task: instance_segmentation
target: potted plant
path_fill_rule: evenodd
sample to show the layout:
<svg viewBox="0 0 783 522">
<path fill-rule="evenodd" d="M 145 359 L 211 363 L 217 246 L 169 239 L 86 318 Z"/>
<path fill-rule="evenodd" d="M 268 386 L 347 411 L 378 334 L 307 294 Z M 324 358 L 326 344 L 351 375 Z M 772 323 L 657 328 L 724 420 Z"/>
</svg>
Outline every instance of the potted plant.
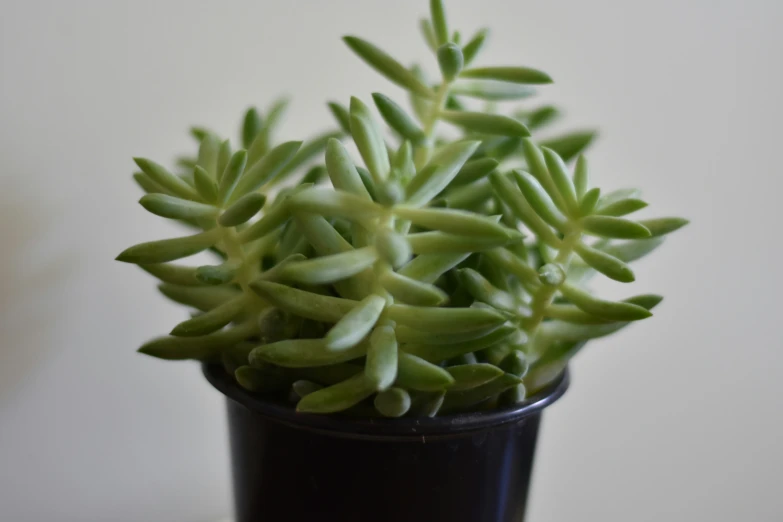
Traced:
<svg viewBox="0 0 783 522">
<path fill-rule="evenodd" d="M 167 335 L 144 344 L 139 351 L 164 360 L 201 360 L 206 378 L 227 396 L 237 521 L 522 521 L 541 411 L 563 394 L 568 384 L 567 363 L 587 342 L 649 317 L 662 297 L 642 294 L 620 301 L 602 300 L 584 286 L 595 273 L 628 284 L 635 278 L 628 264 L 658 248 L 666 235 L 687 223 L 681 218 L 628 219 L 647 205 L 633 189 L 603 193 L 591 184 L 583 152 L 596 134 L 585 130 L 539 141 L 529 138 L 558 116 L 555 107 L 543 106 L 502 114 L 501 103 L 531 97 L 531 85 L 551 83 L 548 74 L 528 67 L 473 66 L 488 33 L 484 29 L 468 40 L 449 30 L 441 0 L 432 0 L 421 30 L 440 67 L 439 80 L 430 83 L 418 67 L 406 68 L 385 52 L 360 37 L 344 37 L 346 45 L 367 64 L 409 93 L 412 114 L 380 92 L 371 97 L 387 133 L 365 99 L 352 98 L 348 107 L 329 103 L 340 129 L 304 142 L 275 142 L 274 131 L 286 104 L 278 101 L 263 116 L 253 108 L 244 115 L 239 149 L 207 129 L 193 128 L 199 153 L 178 160 L 179 174 L 141 157 L 135 179 L 146 193 L 139 201 L 146 210 L 197 230 L 189 235 L 132 246 L 118 256 L 157 277 L 163 295 L 196 311 Z M 175 261 L 207 250 L 215 256 L 212 264 L 180 264 Z M 358 156 L 345 147 L 352 140 Z"/>
</svg>

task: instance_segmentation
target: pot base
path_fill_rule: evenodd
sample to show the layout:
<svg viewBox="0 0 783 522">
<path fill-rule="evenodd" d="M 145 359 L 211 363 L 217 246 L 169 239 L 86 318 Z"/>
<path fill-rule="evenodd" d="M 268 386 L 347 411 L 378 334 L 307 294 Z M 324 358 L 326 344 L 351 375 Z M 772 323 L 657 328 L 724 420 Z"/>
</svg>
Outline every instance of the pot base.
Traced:
<svg viewBox="0 0 783 522">
<path fill-rule="evenodd" d="M 458 415 L 429 419 L 348 419 L 337 416 L 316 416 L 297 414 L 290 408 L 265 402 L 239 388 L 220 366 L 204 367 L 207 378 L 220 390 L 226 393 L 231 444 L 236 522 L 311 522 L 315 520 L 347 522 L 522 522 L 524 514 L 542 408 L 562 396 L 568 384 L 566 375 L 550 390 L 513 409 L 467 415 Z M 279 410 L 287 411 L 285 415 L 274 415 Z"/>
</svg>

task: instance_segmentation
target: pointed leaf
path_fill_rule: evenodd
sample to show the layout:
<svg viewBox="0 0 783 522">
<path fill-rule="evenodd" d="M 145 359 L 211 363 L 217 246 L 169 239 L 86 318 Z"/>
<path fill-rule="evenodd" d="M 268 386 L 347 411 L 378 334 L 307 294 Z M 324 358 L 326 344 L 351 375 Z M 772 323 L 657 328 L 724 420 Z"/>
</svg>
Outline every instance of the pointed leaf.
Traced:
<svg viewBox="0 0 783 522">
<path fill-rule="evenodd" d="M 336 351 L 328 349 L 324 339 L 291 339 L 258 346 L 250 352 L 249 361 L 252 366 L 263 366 L 265 362 L 288 368 L 301 368 L 325 366 L 345 362 L 362 357 L 366 354 L 368 343 L 361 343 L 353 347 L 344 350 Z"/>
<path fill-rule="evenodd" d="M 369 65 L 392 82 L 421 96 L 428 97 L 432 97 L 432 91 L 425 85 L 410 71 L 386 53 L 374 45 L 357 37 L 347 36 L 342 39 L 353 51 Z"/>
<path fill-rule="evenodd" d="M 389 326 L 378 326 L 372 333 L 370 337 L 370 345 L 368 349 L 364 373 L 367 378 L 374 384 L 376 390 L 384 390 L 390 387 L 394 382 L 397 376 L 398 360 L 398 346 L 394 329 Z"/>
<path fill-rule="evenodd" d="M 640 239 L 652 237 L 651 231 L 640 223 L 621 218 L 595 215 L 582 218 L 582 224 L 585 232 L 595 235 L 603 237 L 619 239 Z"/>
<path fill-rule="evenodd" d="M 238 317 L 244 310 L 246 302 L 245 296 L 240 296 L 217 307 L 207 312 L 180 323 L 171 331 L 171 335 L 182 337 L 196 337 L 212 333 L 222 328 Z"/>
<path fill-rule="evenodd" d="M 399 352 L 398 357 L 398 374 L 395 384 L 400 387 L 407 389 L 422 391 L 438 391 L 445 390 L 454 383 L 454 378 L 445 370 L 420 358 L 404 352 Z"/>
<path fill-rule="evenodd" d="M 249 284 L 251 289 L 264 299 L 275 306 L 292 314 L 310 319 L 331 323 L 336 323 L 356 306 L 359 302 L 352 300 L 326 296 L 292 288 L 288 286 L 268 281 L 257 280 Z"/>
<path fill-rule="evenodd" d="M 149 242 L 136 245 L 125 250 L 115 259 L 119 261 L 140 264 L 161 263 L 187 257 L 202 251 L 216 244 L 221 234 L 218 229 L 212 229 L 201 233 L 184 237 Z"/>
<path fill-rule="evenodd" d="M 365 198 L 369 200 L 370 196 L 365 187 L 348 152 L 340 141 L 336 139 L 330 139 L 327 145 L 325 156 L 326 167 L 332 183 L 336 189 L 351 193 Z"/>
<path fill-rule="evenodd" d="M 425 138 L 423 131 L 413 119 L 398 105 L 392 100 L 383 94 L 377 93 L 373 93 L 373 100 L 385 122 L 393 129 L 405 139 L 409 140 L 415 145 L 422 143 Z"/>
<path fill-rule="evenodd" d="M 162 166 L 150 160 L 143 158 L 134 158 L 135 162 L 142 171 L 155 183 L 173 195 L 190 200 L 199 200 L 199 197 L 194 188 L 180 178 L 171 173 Z"/>
<path fill-rule="evenodd" d="M 489 101 L 513 101 L 525 99 L 535 95 L 536 91 L 532 88 L 527 86 L 506 82 L 502 82 L 490 80 L 476 80 L 474 81 L 462 81 L 455 84 L 450 90 L 451 94 Z M 528 129 L 531 129 L 530 124 L 528 124 Z"/>
<path fill-rule="evenodd" d="M 272 149 L 267 153 L 258 161 L 247 169 L 236 184 L 236 187 L 228 200 L 230 202 L 235 201 L 244 195 L 257 189 L 275 179 L 293 158 L 302 145 L 302 141 L 292 141 L 283 143 Z"/>
<path fill-rule="evenodd" d="M 218 211 L 214 206 L 193 201 L 181 199 L 176 197 L 158 193 L 144 195 L 139 202 L 145 209 L 154 214 L 163 217 L 174 219 L 214 219 Z"/>
<path fill-rule="evenodd" d="M 630 267 L 620 260 L 610 255 L 582 243 L 577 243 L 575 247 L 575 251 L 584 261 L 587 264 L 608 277 L 614 280 L 627 283 L 635 280 L 634 274 Z"/>
<path fill-rule="evenodd" d="M 251 192 L 240 198 L 221 214 L 218 220 L 219 224 L 224 227 L 234 227 L 245 223 L 258 213 L 264 205 L 267 197 L 263 194 Z"/>
<path fill-rule="evenodd" d="M 442 119 L 459 126 L 469 131 L 484 134 L 507 136 L 514 136 L 525 137 L 530 136 L 530 132 L 522 123 L 507 116 L 477 112 L 444 110 L 440 113 Z"/>
<path fill-rule="evenodd" d="M 324 338 L 327 349 L 335 351 L 345 350 L 357 345 L 368 335 L 375 325 L 386 304 L 386 300 L 382 297 L 377 295 L 370 295 L 358 304 L 344 316 L 332 327 Z"/>
<path fill-rule="evenodd" d="M 619 321 L 631 321 L 644 319 L 652 315 L 648 310 L 640 306 L 626 302 L 616 302 L 603 300 L 591 295 L 586 292 L 568 284 L 565 284 L 559 288 L 563 296 L 579 308 L 588 313 L 608 320 Z"/>
<path fill-rule="evenodd" d="M 473 68 L 465 70 L 461 73 L 461 77 L 468 78 L 478 78 L 504 81 L 521 84 L 545 84 L 552 83 L 551 77 L 542 71 L 526 67 L 508 67 L 496 66 L 492 67 Z"/>
<path fill-rule="evenodd" d="M 345 410 L 357 404 L 371 395 L 376 391 L 372 384 L 362 373 L 344 381 L 309 394 L 298 402 L 296 411 L 304 413 L 333 413 Z"/>
</svg>

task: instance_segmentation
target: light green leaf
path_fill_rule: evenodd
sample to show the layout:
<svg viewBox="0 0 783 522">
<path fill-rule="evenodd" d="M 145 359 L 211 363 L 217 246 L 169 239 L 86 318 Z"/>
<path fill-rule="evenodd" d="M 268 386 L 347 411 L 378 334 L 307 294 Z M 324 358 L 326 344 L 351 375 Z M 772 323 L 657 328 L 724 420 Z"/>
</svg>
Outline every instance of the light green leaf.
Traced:
<svg viewBox="0 0 783 522">
<path fill-rule="evenodd" d="M 345 410 L 357 404 L 371 395 L 376 391 L 369 380 L 361 373 L 344 381 L 311 393 L 300 400 L 296 407 L 297 412 L 308 413 L 333 413 Z"/>
<path fill-rule="evenodd" d="M 398 352 L 398 373 L 395 385 L 402 388 L 420 391 L 438 391 L 445 390 L 455 382 L 454 378 L 445 370 L 416 356 L 403 352 Z"/>
<path fill-rule="evenodd" d="M 506 319 L 503 315 L 494 310 L 473 308 L 444 308 L 424 307 L 395 304 L 387 307 L 384 313 L 385 317 L 400 324 L 411 328 L 433 332 L 463 332 L 481 329 L 502 324 Z"/>
<path fill-rule="evenodd" d="M 587 264 L 608 277 L 614 280 L 627 283 L 635 281 L 635 277 L 633 272 L 629 266 L 619 259 L 580 242 L 575 245 L 575 251 L 584 261 Z"/>
<path fill-rule="evenodd" d="M 266 201 L 266 196 L 260 193 L 252 192 L 245 195 L 240 198 L 221 214 L 218 220 L 219 224 L 224 227 L 234 227 L 246 222 L 258 213 L 264 205 Z"/>
<path fill-rule="evenodd" d="M 408 392 L 403 389 L 394 387 L 378 393 L 374 401 L 375 408 L 385 417 L 395 418 L 403 416 L 409 411 L 411 404 L 411 398 Z"/>
<path fill-rule="evenodd" d="M 435 36 L 433 27 L 431 21 L 428 19 L 424 18 L 420 20 L 420 30 L 424 39 L 431 51 L 436 52 L 438 47 L 437 41 Z"/>
<path fill-rule="evenodd" d="M 324 338 L 328 350 L 341 351 L 355 346 L 367 336 L 375 325 L 386 304 L 385 298 L 377 295 L 371 295 L 360 302 L 332 327 Z"/>
<path fill-rule="evenodd" d="M 187 266 L 165 263 L 157 264 L 140 264 L 139 267 L 163 282 L 185 286 L 201 286 L 203 283 L 196 278 L 196 267 Z"/>
<path fill-rule="evenodd" d="M 244 296 L 240 296 L 207 312 L 180 323 L 171 331 L 171 335 L 182 337 L 196 337 L 212 333 L 224 327 L 243 313 L 246 304 L 246 300 Z"/>
<path fill-rule="evenodd" d="M 450 186 L 455 186 L 469 184 L 485 177 L 497 167 L 499 163 L 495 158 L 480 158 L 474 160 L 468 161 L 460 170 L 452 182 Z"/>
<path fill-rule="evenodd" d="M 149 242 L 136 245 L 125 250 L 115 259 L 119 261 L 138 264 L 144 264 L 161 263 L 187 257 L 202 251 L 216 244 L 220 237 L 219 229 L 212 229 L 190 236 Z"/>
<path fill-rule="evenodd" d="M 327 284 L 346 279 L 361 272 L 372 265 L 378 258 L 377 253 L 372 246 L 298 262 L 289 262 L 281 271 L 279 277 L 286 280 L 306 284 Z"/>
<path fill-rule="evenodd" d="M 215 180 L 217 177 L 217 166 L 220 147 L 220 143 L 216 135 L 212 133 L 208 133 L 201 141 L 198 154 L 197 166 L 201 167 L 206 172 Z"/>
<path fill-rule="evenodd" d="M 586 158 L 582 155 L 580 155 L 577 160 L 574 171 L 574 177 L 573 181 L 577 198 L 581 203 L 588 189 L 589 183 L 589 171 Z"/>
<path fill-rule="evenodd" d="M 184 199 L 159 193 L 147 194 L 138 201 L 145 209 L 154 214 L 163 217 L 174 219 L 214 219 L 218 211 L 214 206 Z"/>
<path fill-rule="evenodd" d="M 220 148 L 218 154 L 217 167 L 216 171 L 217 175 L 214 181 L 218 183 L 220 182 L 220 178 L 225 169 L 228 164 L 233 153 L 232 152 L 230 141 L 227 139 L 221 143 Z"/>
<path fill-rule="evenodd" d="M 624 216 L 642 209 L 648 206 L 648 204 L 642 200 L 634 198 L 630 198 L 626 199 L 620 200 L 605 206 L 600 207 L 596 210 L 596 214 L 601 215 L 617 217 Z"/>
<path fill-rule="evenodd" d="M 567 215 L 568 208 L 553 179 L 550 175 L 544 155 L 540 148 L 531 139 L 523 139 L 522 146 L 523 153 L 527 164 L 527 169 L 537 180 L 549 195 L 552 200 L 560 211 Z"/>
<path fill-rule="evenodd" d="M 438 306 L 444 303 L 448 300 L 448 295 L 437 287 L 433 285 L 425 283 L 412 279 L 389 270 L 382 273 L 378 280 L 382 287 L 386 290 L 394 297 L 397 302 L 414 305 L 425 306 Z"/>
<path fill-rule="evenodd" d="M 592 214 L 596 206 L 600 200 L 599 200 L 601 193 L 600 189 L 596 186 L 595 188 L 588 190 L 584 195 L 580 202 L 580 207 L 579 211 L 580 215 L 585 216 Z"/>
<path fill-rule="evenodd" d="M 526 67 L 508 67 L 496 66 L 494 67 L 487 67 L 467 69 L 461 72 L 461 77 L 468 78 L 477 78 L 504 81 L 520 84 L 545 84 L 552 83 L 551 77 L 542 71 Z"/>
<path fill-rule="evenodd" d="M 412 179 L 406 188 L 408 196 L 407 202 L 412 205 L 423 205 L 427 203 L 439 193 L 446 188 L 481 143 L 478 141 L 460 141 L 448 145 L 432 158 L 429 164 L 430 168 L 425 167 Z"/>
<path fill-rule="evenodd" d="M 495 308 L 517 314 L 519 313 L 520 308 L 514 297 L 508 293 L 495 287 L 480 274 L 476 271 L 470 268 L 456 270 L 456 273 L 463 286 L 472 297 L 478 301 L 488 304 Z"/>
<path fill-rule="evenodd" d="M 350 123 L 350 116 L 348 111 L 345 107 L 340 104 L 336 102 L 329 102 L 328 106 L 332 114 L 343 132 L 350 135 L 351 134 Z"/>
<path fill-rule="evenodd" d="M 549 173 L 557 189 L 564 201 L 569 215 L 573 217 L 578 215 L 578 203 L 576 197 L 576 192 L 567 168 L 562 159 L 556 152 L 543 146 L 541 149 L 544 155 Z"/>
<path fill-rule="evenodd" d="M 506 373 L 501 376 L 483 385 L 469 389 L 460 391 L 451 391 L 447 392 L 441 410 L 444 412 L 454 412 L 473 407 L 489 399 L 498 395 L 504 391 L 522 384 L 521 379 L 509 373 Z"/>
<path fill-rule="evenodd" d="M 467 364 L 447 367 L 446 371 L 454 378 L 455 382 L 449 389 L 449 391 L 457 391 L 469 389 L 485 384 L 503 375 L 504 371 L 494 365 L 485 363 L 477 363 L 475 364 Z"/>
<path fill-rule="evenodd" d="M 340 141 L 336 139 L 330 139 L 327 145 L 325 156 L 326 167 L 333 185 L 336 189 L 351 193 L 369 200 L 370 196 L 365 187 L 348 152 Z"/>
<path fill-rule="evenodd" d="M 262 120 L 256 108 L 251 106 L 246 112 L 243 120 L 242 131 L 242 144 L 243 148 L 247 149 L 250 147 L 257 136 L 261 131 L 263 124 Z"/>
<path fill-rule="evenodd" d="M 491 262 L 492 262 L 516 277 L 526 285 L 537 287 L 539 283 L 539 276 L 536 270 L 532 268 L 529 264 L 508 250 L 503 248 L 497 248 L 483 253 Z"/>
<path fill-rule="evenodd" d="M 449 38 L 449 32 L 446 18 L 444 5 L 442 0 L 430 0 L 430 12 L 433 29 L 437 45 L 440 46 L 448 42 Z"/>
<path fill-rule="evenodd" d="M 469 65 L 475 58 L 483 46 L 489 34 L 489 29 L 481 29 L 476 34 L 464 47 L 463 50 L 464 62 L 465 66 Z"/>
<path fill-rule="evenodd" d="M 438 255 L 442 254 L 451 255 L 484 251 L 507 245 L 512 241 L 506 238 L 497 236 L 488 238 L 484 237 L 466 236 L 435 232 L 409 234 L 407 238 L 413 252 L 420 255 Z"/>
<path fill-rule="evenodd" d="M 362 357 L 366 354 L 368 346 L 366 342 L 347 349 L 338 351 L 330 350 L 323 339 L 289 339 L 269 344 L 261 345 L 255 348 L 250 352 L 249 361 L 252 366 L 263 366 L 265 362 L 288 368 L 300 368 L 326 366 L 345 362 Z"/>
<path fill-rule="evenodd" d="M 474 236 L 482 239 L 495 238 L 510 240 L 522 237 L 520 232 L 504 227 L 491 218 L 486 217 L 470 212 L 453 209 L 441 209 L 419 208 L 402 205 L 398 205 L 393 208 L 395 215 L 423 227 L 457 235 L 468 236 Z"/>
<path fill-rule="evenodd" d="M 395 269 L 399 268 L 410 260 L 412 255 L 412 251 L 409 243 L 405 236 L 389 229 L 383 229 L 377 233 L 375 240 L 375 246 L 381 258 Z"/>
<path fill-rule="evenodd" d="M 235 201 L 244 195 L 257 189 L 275 179 L 293 158 L 302 145 L 302 141 L 291 141 L 280 144 L 272 149 L 246 170 L 239 180 L 228 201 L 231 202 Z"/>
<path fill-rule="evenodd" d="M 493 172 L 489 177 L 493 188 L 496 194 L 527 227 L 536 234 L 539 239 L 554 247 L 559 246 L 560 240 L 554 233 L 544 220 L 537 214 L 515 186 L 504 176 L 497 172 Z"/>
<path fill-rule="evenodd" d="M 205 361 L 218 361 L 222 351 L 250 337 L 256 333 L 258 327 L 253 323 L 247 323 L 205 336 L 188 338 L 189 337 L 165 337 L 154 339 L 144 344 L 138 351 L 141 353 L 162 359 L 171 360 L 178 360 L 193 359 Z"/>
<path fill-rule="evenodd" d="M 689 223 L 687 219 L 675 217 L 664 217 L 639 221 L 638 223 L 649 230 L 651 237 L 659 237 L 673 232 L 683 227 Z"/>
<path fill-rule="evenodd" d="M 479 99 L 489 101 L 513 101 L 525 99 L 533 96 L 536 92 L 534 89 L 527 86 L 506 82 L 502 82 L 490 80 L 476 80 L 472 81 L 461 81 L 452 86 L 450 92 L 455 95 Z"/>
<path fill-rule="evenodd" d="M 239 150 L 232 155 L 223 172 L 220 178 L 219 190 L 218 195 L 218 199 L 221 204 L 225 204 L 229 199 L 233 193 L 238 182 L 243 173 L 247 163 L 247 152 L 244 150 Z"/>
<path fill-rule="evenodd" d="M 515 327 L 504 325 L 494 329 L 483 335 L 474 339 L 460 341 L 456 341 L 446 344 L 438 342 L 437 344 L 433 342 L 429 343 L 417 344 L 411 343 L 405 345 L 405 350 L 409 353 L 428 361 L 436 363 L 441 361 L 445 361 L 465 354 L 485 349 L 503 341 L 518 331 Z M 482 328 L 481 333 L 487 330 Z M 471 309 L 474 310 L 483 310 L 481 309 Z"/>
<path fill-rule="evenodd" d="M 503 115 L 492 114 L 477 112 L 444 110 L 440 113 L 442 119 L 459 126 L 469 131 L 478 133 L 494 135 L 528 137 L 530 133 L 526 126 L 518 121 Z"/>
<path fill-rule="evenodd" d="M 425 137 L 423 131 L 409 115 L 398 105 L 392 100 L 386 96 L 380 93 L 373 93 L 373 100 L 385 122 L 401 136 L 405 139 L 410 140 L 412 144 L 418 145 L 424 141 Z"/>
<path fill-rule="evenodd" d="M 582 218 L 582 224 L 585 232 L 602 237 L 621 239 L 640 239 L 652 237 L 651 231 L 640 223 L 617 217 L 593 215 Z"/>
<path fill-rule="evenodd" d="M 358 301 L 327 296 L 292 288 L 288 286 L 268 281 L 257 280 L 249 284 L 251 289 L 264 299 L 273 305 L 289 313 L 306 318 L 329 323 L 336 323 L 357 305 Z"/>
<path fill-rule="evenodd" d="M 640 306 L 626 302 L 617 302 L 602 300 L 586 292 L 568 284 L 560 286 L 560 290 L 564 297 L 570 301 L 576 306 L 587 313 L 609 320 L 616 321 L 632 321 L 644 319 L 652 315 L 648 310 Z"/>
<path fill-rule="evenodd" d="M 401 268 L 398 273 L 409 278 L 426 283 L 433 283 L 443 274 L 463 261 L 471 254 L 468 250 L 456 253 L 440 253 L 419 255 Z"/>
<path fill-rule="evenodd" d="M 378 216 L 383 212 L 383 208 L 377 204 L 362 197 L 346 192 L 324 188 L 315 187 L 304 190 L 290 197 L 289 201 L 293 208 L 300 212 L 305 212 L 335 217 L 341 217 L 353 220 L 360 221 L 371 219 Z"/>
<path fill-rule="evenodd" d="M 213 309 L 233 299 L 239 295 L 240 291 L 234 287 L 224 286 L 208 287 L 184 286 L 175 284 L 163 283 L 158 286 L 158 290 L 165 296 L 173 301 L 205 312 Z"/>
<path fill-rule="evenodd" d="M 342 136 L 343 133 L 338 131 L 329 131 L 321 134 L 305 142 L 303 146 L 298 150 L 294 156 L 270 182 L 274 184 L 279 184 L 287 179 L 301 166 L 310 161 L 323 152 L 329 140 Z"/>
<path fill-rule="evenodd" d="M 152 181 L 175 196 L 190 200 L 198 200 L 200 199 L 195 189 L 182 179 L 171 173 L 162 166 L 150 160 L 143 158 L 133 158 L 136 164 Z"/>
<path fill-rule="evenodd" d="M 387 178 L 391 167 L 386 146 L 379 128 L 368 108 L 363 102 L 355 97 L 351 97 L 350 114 L 351 130 L 354 141 L 363 159 L 375 182 L 378 183 Z"/>
<path fill-rule="evenodd" d="M 627 263 L 640 259 L 654 250 L 662 244 L 664 240 L 663 236 L 649 239 L 635 240 L 616 243 L 612 243 L 607 245 L 595 246 L 607 254 L 617 258 Z"/>
<path fill-rule="evenodd" d="M 238 264 L 227 262 L 216 266 L 209 265 L 201 266 L 196 269 L 195 276 L 202 283 L 212 285 L 217 285 L 229 283 L 233 281 L 235 277 Z"/>
<path fill-rule="evenodd" d="M 389 326 L 379 326 L 374 329 L 371 335 L 364 372 L 365 376 L 374 384 L 376 390 L 384 390 L 390 387 L 394 382 L 397 376 L 398 360 L 398 346 L 395 334 L 395 330 Z"/>
<path fill-rule="evenodd" d="M 433 92 L 425 85 L 410 71 L 386 53 L 374 45 L 357 37 L 347 36 L 342 39 L 353 51 L 369 65 L 392 82 L 421 96 L 428 97 L 433 97 Z"/>
<path fill-rule="evenodd" d="M 561 232 L 566 232 L 566 219 L 559 211 L 547 193 L 533 177 L 528 172 L 512 171 L 517 184 L 526 200 L 536 213 L 547 223 Z"/>
<path fill-rule="evenodd" d="M 266 211 L 262 218 L 240 232 L 238 238 L 240 242 L 247 243 L 266 236 L 281 227 L 291 216 L 289 206 L 284 202 L 276 202 Z"/>
<path fill-rule="evenodd" d="M 194 185 L 198 193 L 204 201 L 210 204 L 213 204 L 217 203 L 218 191 L 218 187 L 216 183 L 202 167 L 196 166 L 193 171 Z"/>
</svg>

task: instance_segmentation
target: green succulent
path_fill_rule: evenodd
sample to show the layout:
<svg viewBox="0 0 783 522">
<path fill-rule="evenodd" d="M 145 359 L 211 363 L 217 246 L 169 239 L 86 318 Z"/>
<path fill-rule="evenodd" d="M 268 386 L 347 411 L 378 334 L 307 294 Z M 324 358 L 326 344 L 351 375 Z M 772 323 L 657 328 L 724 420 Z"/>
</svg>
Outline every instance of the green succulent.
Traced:
<svg viewBox="0 0 783 522">
<path fill-rule="evenodd" d="M 431 0 L 431 17 L 420 22 L 423 34 L 440 67 L 440 81 L 431 85 L 418 67 L 405 67 L 381 49 L 357 36 L 343 40 L 364 62 L 409 93 L 412 114 L 381 93 L 371 95 L 387 133 L 367 103 L 353 97 L 348 107 L 329 102 L 339 128 L 306 141 L 276 143 L 273 135 L 287 102 L 276 101 L 263 115 L 253 107 L 243 117 L 239 150 L 207 129 L 192 129 L 199 144 L 197 156 L 178 159 L 179 173 L 138 157 L 135 179 L 146 193 L 139 201 L 146 210 L 197 229 L 192 235 L 135 245 L 116 258 L 139 266 L 160 280 L 163 295 L 198 312 L 165 336 L 146 343 L 139 351 L 163 359 L 193 359 L 223 364 L 246 390 L 296 401 L 298 411 L 325 413 L 343 411 L 391 417 L 472 411 L 517 403 L 555 380 L 586 341 L 612 333 L 649 316 L 662 297 L 642 294 L 617 302 L 598 298 L 584 287 L 595 272 L 627 284 L 635 279 L 629 263 L 659 247 L 665 235 L 687 224 L 680 218 L 630 220 L 626 216 L 647 206 L 634 190 L 603 193 L 591 185 L 583 152 L 594 139 L 595 131 L 577 131 L 543 140 L 529 138 L 555 120 L 561 111 L 549 105 L 498 112 L 501 102 L 525 100 L 535 94 L 530 85 L 551 83 L 548 74 L 528 67 L 473 66 L 489 33 L 483 29 L 463 45 L 459 32 L 450 32 L 441 0 Z M 215 264 L 198 266 L 171 263 L 203 251 L 215 254 Z M 462 133 L 453 139 L 438 131 L 443 122 Z M 359 164 L 342 142 L 351 138 L 362 160 Z"/>
</svg>

